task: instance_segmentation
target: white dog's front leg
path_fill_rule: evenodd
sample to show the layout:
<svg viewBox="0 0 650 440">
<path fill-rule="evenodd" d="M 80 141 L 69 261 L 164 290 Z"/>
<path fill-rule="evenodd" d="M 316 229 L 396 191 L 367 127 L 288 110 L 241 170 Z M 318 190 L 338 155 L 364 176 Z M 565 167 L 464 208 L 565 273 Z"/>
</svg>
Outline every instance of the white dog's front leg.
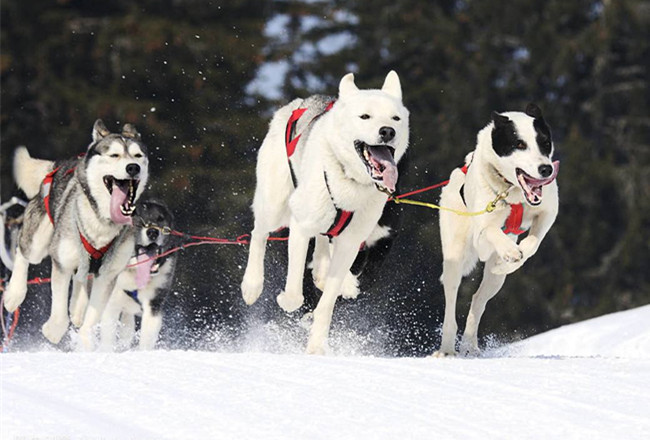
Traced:
<svg viewBox="0 0 650 440">
<path fill-rule="evenodd" d="M 102 314 L 100 328 L 100 346 L 102 351 L 113 351 L 116 346 L 116 335 L 121 312 L 122 308 L 119 296 L 124 294 L 117 290 L 112 292 L 109 298 Z"/>
<path fill-rule="evenodd" d="M 85 313 L 88 302 L 88 295 L 86 287 L 87 281 L 80 281 L 73 278 L 73 286 L 69 309 L 70 317 L 72 324 L 76 327 L 80 327 L 83 323 Z"/>
<path fill-rule="evenodd" d="M 325 289 L 314 311 L 314 317 L 307 348 L 307 354 L 324 354 L 326 347 L 332 317 L 336 300 L 340 293 L 344 277 L 349 273 L 349 270 L 357 254 L 358 246 L 338 239 L 334 242 L 334 250 L 328 275 L 326 280 Z"/>
<path fill-rule="evenodd" d="M 479 234 L 477 246 L 479 257 L 482 261 L 486 261 L 491 257 L 494 252 L 505 262 L 512 263 L 518 263 L 523 257 L 522 252 L 514 241 L 511 239 L 498 227 L 490 225 L 485 227 Z"/>
<path fill-rule="evenodd" d="M 52 296 L 51 313 L 49 318 L 42 328 L 42 332 L 47 339 L 52 343 L 57 344 L 66 332 L 69 324 L 68 310 L 68 292 L 72 273 L 64 268 L 57 262 L 52 261 L 52 275 L 51 286 Z"/>
<path fill-rule="evenodd" d="M 306 258 L 309 242 L 309 236 L 293 217 L 290 224 L 290 230 L 288 248 L 289 257 L 288 262 L 288 270 L 285 290 L 278 295 L 277 301 L 281 308 L 287 312 L 293 312 L 302 305 L 304 300 L 302 290 L 304 273 Z"/>
<path fill-rule="evenodd" d="M 93 282 L 88 305 L 82 326 L 79 330 L 79 334 L 83 350 L 92 350 L 94 346 L 94 326 L 100 322 L 106 303 L 114 287 L 117 276 L 113 274 L 97 275 Z"/>
<path fill-rule="evenodd" d="M 152 310 L 150 301 L 144 301 L 142 305 L 143 307 L 139 347 L 140 350 L 153 350 L 157 342 L 159 333 L 162 326 L 162 310 Z"/>
<path fill-rule="evenodd" d="M 323 291 L 325 287 L 325 282 L 329 268 L 330 256 L 330 247 L 329 240 L 326 236 L 320 235 L 315 236 L 315 244 L 312 259 L 312 275 L 314 284 L 319 290 Z"/>
</svg>

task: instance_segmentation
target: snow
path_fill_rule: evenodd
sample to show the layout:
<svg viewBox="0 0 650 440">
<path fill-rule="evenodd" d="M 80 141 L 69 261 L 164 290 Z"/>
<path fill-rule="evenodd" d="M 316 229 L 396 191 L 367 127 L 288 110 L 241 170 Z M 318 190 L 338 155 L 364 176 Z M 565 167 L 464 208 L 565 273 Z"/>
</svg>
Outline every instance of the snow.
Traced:
<svg viewBox="0 0 650 440">
<path fill-rule="evenodd" d="M 564 327 L 492 351 L 480 358 L 406 358 L 398 359 L 346 356 L 314 356 L 257 352 L 233 353 L 186 351 L 167 351 L 111 353 L 64 353 L 60 352 L 8 353 L 1 355 L 2 390 L 1 439 L 396 439 L 588 438 L 595 439 L 650 438 L 650 305 Z"/>
</svg>

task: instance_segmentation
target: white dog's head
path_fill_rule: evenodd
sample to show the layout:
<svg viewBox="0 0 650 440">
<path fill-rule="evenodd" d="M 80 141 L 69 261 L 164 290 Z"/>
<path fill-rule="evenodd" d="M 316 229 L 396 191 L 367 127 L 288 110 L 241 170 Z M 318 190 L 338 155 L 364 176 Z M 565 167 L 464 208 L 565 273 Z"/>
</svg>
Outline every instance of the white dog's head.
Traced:
<svg viewBox="0 0 650 440">
<path fill-rule="evenodd" d="M 363 90 L 358 89 L 354 82 L 354 76 L 351 72 L 343 77 L 339 86 L 339 97 L 333 109 L 334 139 L 333 151 L 340 163 L 344 164 L 345 172 L 352 178 L 361 182 L 375 183 L 379 188 L 394 192 L 398 176 L 396 164 L 404 154 L 408 146 L 409 132 L 409 113 L 402 103 L 402 91 L 398 75 L 393 71 L 389 72 L 381 89 Z"/>
<path fill-rule="evenodd" d="M 535 206 L 542 202 L 542 187 L 551 183 L 556 178 L 559 168 L 559 161 L 552 162 L 554 147 L 550 129 L 543 117 L 541 109 L 536 105 L 531 103 L 527 107 L 525 113 L 520 112 L 492 113 L 492 119 L 493 123 L 491 133 L 492 149 L 494 153 L 492 164 L 501 175 L 512 184 L 518 184 L 522 191 L 528 204 Z"/>
<path fill-rule="evenodd" d="M 101 120 L 96 120 L 93 129 L 93 141 L 90 145 L 84 158 L 85 166 L 79 174 L 80 183 L 87 189 L 92 196 L 102 217 L 109 219 L 118 224 L 131 224 L 136 202 L 144 190 L 148 179 L 148 160 L 146 146 L 142 143 L 140 133 L 130 124 L 125 124 L 121 134 L 111 133 Z"/>
</svg>

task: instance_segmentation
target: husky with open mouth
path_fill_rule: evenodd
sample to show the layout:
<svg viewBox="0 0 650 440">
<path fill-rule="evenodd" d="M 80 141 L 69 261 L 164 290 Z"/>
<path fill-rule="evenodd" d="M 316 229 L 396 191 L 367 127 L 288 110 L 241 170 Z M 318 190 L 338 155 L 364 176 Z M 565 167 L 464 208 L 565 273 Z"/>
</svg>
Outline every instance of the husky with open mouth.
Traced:
<svg viewBox="0 0 650 440">
<path fill-rule="evenodd" d="M 14 159 L 14 171 L 17 184 L 31 200 L 27 206 L 11 279 L 4 297 L 5 309 L 14 311 L 24 300 L 27 289 L 28 264 L 37 264 L 49 254 L 53 260 L 51 281 L 52 301 L 51 316 L 41 329 L 47 339 L 57 344 L 68 329 L 68 292 L 71 279 L 74 275 L 72 308 L 77 310 L 76 320 L 84 322 L 81 329 L 82 341 L 85 347 L 92 348 L 92 328 L 98 322 L 116 278 L 128 263 L 134 244 L 131 224 L 136 202 L 146 187 L 148 176 L 148 154 L 140 135 L 131 124 L 125 124 L 121 133 L 111 133 L 101 120 L 96 120 L 92 133 L 92 140 L 85 154 L 74 159 L 53 162 L 31 158 L 25 147 L 17 148 Z M 85 306 L 86 290 L 91 292 L 87 310 Z"/>
<path fill-rule="evenodd" d="M 265 245 L 270 232 L 289 225 L 289 254 L 288 273 L 285 288 L 277 297 L 278 304 L 287 312 L 296 311 L 303 303 L 302 286 L 308 243 L 313 236 L 316 242 L 312 263 L 314 280 L 323 293 L 315 310 L 307 349 L 307 353 L 324 353 L 335 303 L 339 295 L 354 296 L 358 292 L 357 281 L 350 269 L 360 248 L 367 239 L 377 240 L 381 237 L 370 237 L 376 228 L 389 194 L 395 191 L 398 177 L 397 164 L 407 150 L 409 135 L 409 114 L 402 102 L 402 92 L 398 74 L 389 72 L 380 90 L 359 90 L 351 73 L 340 80 L 338 98 L 317 95 L 306 99 L 296 99 L 276 112 L 258 155 L 256 188 L 253 204 L 255 223 L 252 231 L 248 262 L 241 287 L 244 300 L 248 305 L 254 303 L 263 291 Z"/>
<path fill-rule="evenodd" d="M 134 333 L 135 324 L 133 315 L 141 315 L 139 346 L 140 350 L 151 350 L 155 347 L 162 324 L 162 306 L 172 282 L 175 266 L 175 254 L 164 255 L 173 246 L 170 232 L 173 227 L 173 215 L 164 203 L 148 200 L 138 203 L 134 217 L 135 251 L 128 268 L 120 274 L 102 316 L 101 325 L 101 345 L 107 351 L 115 348 L 118 321 L 122 323 L 119 345 L 128 349 Z"/>
<path fill-rule="evenodd" d="M 452 172 L 449 183 L 441 193 L 441 206 L 478 213 L 494 200 L 499 199 L 493 212 L 471 217 L 460 216 L 450 211 L 440 211 L 440 226 L 443 254 L 443 273 L 441 279 L 445 294 L 445 309 L 441 346 L 437 356 L 456 354 L 456 298 L 461 279 L 472 271 L 478 260 L 485 262 L 483 278 L 478 290 L 473 296 L 460 348 L 462 354 L 474 355 L 478 353 L 478 326 L 487 302 L 498 293 L 504 283 L 506 276 L 521 267 L 537 250 L 556 218 L 558 211 L 558 188 L 556 179 L 559 169 L 559 161 L 553 161 L 554 147 L 550 129 L 537 105 L 529 104 L 525 112 L 493 113 L 491 122 L 478 133 L 476 150 L 467 156 L 465 166 Z M 519 240 L 525 232 L 527 237 Z"/>
</svg>

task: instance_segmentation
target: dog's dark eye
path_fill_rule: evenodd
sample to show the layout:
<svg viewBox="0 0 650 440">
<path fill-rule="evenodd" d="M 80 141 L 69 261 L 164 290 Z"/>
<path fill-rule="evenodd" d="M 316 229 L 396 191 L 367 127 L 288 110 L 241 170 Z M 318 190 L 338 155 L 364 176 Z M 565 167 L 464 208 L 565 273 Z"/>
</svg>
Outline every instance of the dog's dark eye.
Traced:
<svg viewBox="0 0 650 440">
<path fill-rule="evenodd" d="M 133 156 L 136 158 L 142 158 L 143 156 L 142 154 L 138 153 Z"/>
<path fill-rule="evenodd" d="M 527 144 L 522 140 L 518 140 L 516 143 L 516 148 L 518 149 L 522 149 L 522 150 L 527 148 Z"/>
<path fill-rule="evenodd" d="M 402 119 L 398 116 L 393 116 L 392 119 L 396 121 L 400 121 Z"/>
<path fill-rule="evenodd" d="M 119 156 L 119 154 L 113 153 L 115 154 L 111 154 L 110 157 L 114 158 L 118 158 Z"/>
<path fill-rule="evenodd" d="M 366 120 L 370 118 L 370 115 L 366 114 L 362 114 L 361 116 L 360 114 L 360 118 L 364 120 Z"/>
</svg>

